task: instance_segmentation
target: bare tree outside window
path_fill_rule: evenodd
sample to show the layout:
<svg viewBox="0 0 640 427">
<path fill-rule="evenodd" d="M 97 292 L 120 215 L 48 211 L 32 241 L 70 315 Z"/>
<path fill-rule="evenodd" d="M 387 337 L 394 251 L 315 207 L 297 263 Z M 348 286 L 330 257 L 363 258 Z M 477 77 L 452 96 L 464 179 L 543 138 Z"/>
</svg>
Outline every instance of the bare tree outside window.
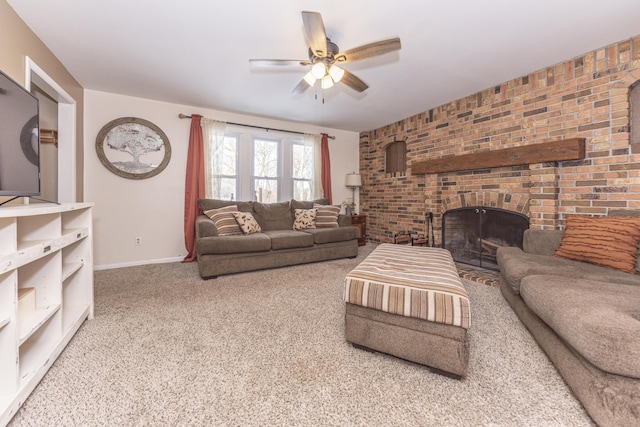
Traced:
<svg viewBox="0 0 640 427">
<path fill-rule="evenodd" d="M 314 165 L 313 151 L 313 146 L 309 144 L 294 143 L 292 149 L 292 169 L 293 191 L 293 198 L 297 200 L 312 200 L 312 184 L 314 173 L 313 169 Z"/>
<path fill-rule="evenodd" d="M 278 182 L 279 178 L 278 171 L 278 160 L 279 162 L 278 150 L 279 142 L 266 140 L 256 139 L 254 142 L 254 183 L 255 199 L 260 202 L 269 203 L 278 202 Z"/>
<path fill-rule="evenodd" d="M 226 136 L 220 145 L 213 148 L 214 154 L 211 156 L 212 170 L 217 172 L 212 175 L 212 190 L 214 198 L 229 200 L 234 200 L 238 192 L 237 187 L 238 176 L 237 175 L 237 137 Z"/>
<path fill-rule="evenodd" d="M 315 151 L 313 142 L 300 139 L 293 139 L 288 136 L 252 134 L 236 130 L 224 133 L 224 138 L 220 135 L 207 146 L 205 152 L 209 157 L 206 165 L 208 170 L 207 194 L 216 199 L 245 201 L 252 200 L 268 203 L 277 202 L 293 198 L 297 200 L 312 200 L 314 196 L 315 163 L 314 158 Z"/>
</svg>

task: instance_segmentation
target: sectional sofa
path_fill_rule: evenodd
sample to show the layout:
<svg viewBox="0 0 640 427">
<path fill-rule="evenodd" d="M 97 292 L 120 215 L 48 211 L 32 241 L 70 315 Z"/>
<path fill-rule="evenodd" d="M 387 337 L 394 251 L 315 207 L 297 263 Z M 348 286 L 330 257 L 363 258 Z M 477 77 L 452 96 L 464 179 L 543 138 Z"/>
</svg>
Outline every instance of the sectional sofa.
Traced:
<svg viewBox="0 0 640 427">
<path fill-rule="evenodd" d="M 523 249 L 512 247 L 501 247 L 496 254 L 500 272 L 500 290 L 522 322 L 529 330 L 594 421 L 603 426 L 640 426 L 640 278 L 638 271 L 637 245 L 640 238 L 640 218 L 626 218 L 618 231 L 607 217 L 585 221 L 574 218 L 564 231 L 554 230 L 527 230 L 524 235 Z M 623 211 L 612 213 L 616 217 L 624 217 L 638 212 Z M 630 248 L 621 252 L 627 242 Z"/>
</svg>

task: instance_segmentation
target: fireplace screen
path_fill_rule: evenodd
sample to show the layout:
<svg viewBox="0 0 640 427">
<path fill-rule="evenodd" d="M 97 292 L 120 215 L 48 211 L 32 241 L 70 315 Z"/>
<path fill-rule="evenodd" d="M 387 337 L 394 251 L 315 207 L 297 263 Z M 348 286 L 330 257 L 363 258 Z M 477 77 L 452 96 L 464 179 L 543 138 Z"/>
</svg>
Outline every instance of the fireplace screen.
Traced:
<svg viewBox="0 0 640 427">
<path fill-rule="evenodd" d="M 442 237 L 443 247 L 450 251 L 455 261 L 493 270 L 498 270 L 496 259 L 497 249 L 502 246 L 514 246 L 522 248 L 523 234 L 525 230 L 529 228 L 529 220 L 527 216 L 516 212 L 494 208 L 477 206 L 449 210 L 443 214 L 442 225 Z"/>
</svg>

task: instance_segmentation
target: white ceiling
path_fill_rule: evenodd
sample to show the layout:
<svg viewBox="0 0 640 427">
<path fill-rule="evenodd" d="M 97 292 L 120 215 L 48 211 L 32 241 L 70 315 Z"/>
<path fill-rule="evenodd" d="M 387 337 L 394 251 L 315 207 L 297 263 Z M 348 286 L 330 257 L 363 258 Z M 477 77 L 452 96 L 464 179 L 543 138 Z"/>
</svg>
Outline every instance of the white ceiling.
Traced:
<svg viewBox="0 0 640 427">
<path fill-rule="evenodd" d="M 182 0 L 119 0 L 85 1 L 6 0 L 85 88 L 200 107 L 305 123 L 358 132 L 374 129 L 618 41 L 640 34 L 640 0 L 396 0 L 392 1 L 346 0 Z M 300 66 L 271 69 L 250 67 L 248 59 L 308 59 L 301 18 L 301 10 L 316 11 L 322 14 L 328 37 L 343 50 L 396 36 L 401 38 L 402 49 L 397 52 L 343 66 L 371 86 L 366 92 L 358 93 L 341 84 L 325 91 L 311 89 L 299 95 L 291 92 L 307 70 Z"/>
</svg>

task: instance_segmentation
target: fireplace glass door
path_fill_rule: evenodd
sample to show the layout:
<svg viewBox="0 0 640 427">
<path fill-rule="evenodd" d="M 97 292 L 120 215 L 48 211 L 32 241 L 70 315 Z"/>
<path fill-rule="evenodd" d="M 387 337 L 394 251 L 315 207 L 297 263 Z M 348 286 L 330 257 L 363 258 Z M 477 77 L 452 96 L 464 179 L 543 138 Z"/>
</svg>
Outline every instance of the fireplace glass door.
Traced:
<svg viewBox="0 0 640 427">
<path fill-rule="evenodd" d="M 523 234 L 525 230 L 529 228 L 529 220 L 527 216 L 516 212 L 495 208 L 477 206 L 449 210 L 443 214 L 442 227 L 443 247 L 450 251 L 455 261 L 493 270 L 499 270 L 496 260 L 497 249 L 501 246 L 513 246 L 522 248 Z"/>
</svg>

